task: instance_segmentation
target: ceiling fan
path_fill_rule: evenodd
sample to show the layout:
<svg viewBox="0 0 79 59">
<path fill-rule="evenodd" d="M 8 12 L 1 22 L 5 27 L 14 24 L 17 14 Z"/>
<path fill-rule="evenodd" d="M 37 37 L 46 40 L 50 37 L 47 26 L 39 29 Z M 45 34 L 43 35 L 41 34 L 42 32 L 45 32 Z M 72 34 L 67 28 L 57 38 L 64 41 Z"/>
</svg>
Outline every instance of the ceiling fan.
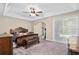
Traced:
<svg viewBox="0 0 79 59">
<path fill-rule="evenodd" d="M 38 12 L 35 8 L 31 7 L 29 8 L 30 12 L 28 11 L 24 11 L 24 13 L 30 13 L 29 17 L 30 16 L 39 16 L 39 13 L 43 13 L 43 12 L 38 10 Z"/>
</svg>

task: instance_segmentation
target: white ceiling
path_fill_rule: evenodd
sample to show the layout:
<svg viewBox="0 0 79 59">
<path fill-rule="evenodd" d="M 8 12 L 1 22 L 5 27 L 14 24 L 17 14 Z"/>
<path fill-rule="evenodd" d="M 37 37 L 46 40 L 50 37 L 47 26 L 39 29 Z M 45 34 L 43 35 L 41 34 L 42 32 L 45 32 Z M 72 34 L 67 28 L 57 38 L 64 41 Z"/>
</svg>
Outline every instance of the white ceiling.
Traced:
<svg viewBox="0 0 79 59">
<path fill-rule="evenodd" d="M 35 20 L 46 17 L 50 16 L 59 15 L 60 14 L 69 12 L 74 11 L 79 9 L 79 5 L 78 7 L 79 4 L 73 3 L 0 3 L 0 15 L 3 16 L 7 16 L 14 17 L 27 20 L 31 21 Z M 42 15 L 41 13 L 40 16 L 29 16 L 29 13 L 24 13 L 22 12 L 26 10 L 27 11 L 28 11 L 28 7 L 31 6 L 33 6 L 38 8 L 43 11 Z"/>
</svg>

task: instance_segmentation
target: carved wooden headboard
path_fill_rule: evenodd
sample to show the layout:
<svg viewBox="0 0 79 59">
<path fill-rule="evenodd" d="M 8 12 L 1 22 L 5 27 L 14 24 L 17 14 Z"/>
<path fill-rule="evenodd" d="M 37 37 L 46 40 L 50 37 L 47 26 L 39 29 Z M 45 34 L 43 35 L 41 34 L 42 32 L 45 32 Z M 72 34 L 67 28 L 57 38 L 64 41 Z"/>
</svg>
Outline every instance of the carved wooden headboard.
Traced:
<svg viewBox="0 0 79 59">
<path fill-rule="evenodd" d="M 14 31 L 21 33 L 29 32 L 27 31 L 29 30 L 21 27 L 19 27 L 14 29 L 16 30 Z"/>
<path fill-rule="evenodd" d="M 28 32 L 28 29 L 26 29 L 22 27 L 18 27 L 18 28 L 13 29 L 15 30 L 11 29 L 10 32 L 11 34 L 11 30 L 13 32 L 24 33 Z"/>
</svg>

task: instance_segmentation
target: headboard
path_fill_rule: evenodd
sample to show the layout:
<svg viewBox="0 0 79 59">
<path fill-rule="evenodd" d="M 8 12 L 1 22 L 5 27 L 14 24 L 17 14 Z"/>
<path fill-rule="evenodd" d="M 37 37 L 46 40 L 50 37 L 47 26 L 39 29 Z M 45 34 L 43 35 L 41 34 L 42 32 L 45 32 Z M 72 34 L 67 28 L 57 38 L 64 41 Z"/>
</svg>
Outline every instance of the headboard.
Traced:
<svg viewBox="0 0 79 59">
<path fill-rule="evenodd" d="M 19 28 L 15 28 L 15 32 L 23 33 L 28 32 L 28 29 L 23 28 L 21 27 L 17 27 Z"/>
<path fill-rule="evenodd" d="M 28 32 L 28 29 L 26 29 L 22 27 L 18 27 L 18 28 L 13 29 L 15 30 L 11 29 L 10 28 L 10 33 L 16 32 L 20 33 L 24 33 Z"/>
</svg>

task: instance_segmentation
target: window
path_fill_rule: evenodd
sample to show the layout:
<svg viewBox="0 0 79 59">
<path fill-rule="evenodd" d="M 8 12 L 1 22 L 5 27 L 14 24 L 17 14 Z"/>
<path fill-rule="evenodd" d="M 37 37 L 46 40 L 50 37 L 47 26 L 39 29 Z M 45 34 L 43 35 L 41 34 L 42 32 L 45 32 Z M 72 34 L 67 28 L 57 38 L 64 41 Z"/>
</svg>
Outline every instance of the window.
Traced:
<svg viewBox="0 0 79 59">
<path fill-rule="evenodd" d="M 63 24 L 61 30 L 62 34 L 67 35 L 74 35 L 72 36 L 77 35 L 79 35 L 79 21 L 77 17 L 72 18 L 63 20 Z"/>
</svg>

